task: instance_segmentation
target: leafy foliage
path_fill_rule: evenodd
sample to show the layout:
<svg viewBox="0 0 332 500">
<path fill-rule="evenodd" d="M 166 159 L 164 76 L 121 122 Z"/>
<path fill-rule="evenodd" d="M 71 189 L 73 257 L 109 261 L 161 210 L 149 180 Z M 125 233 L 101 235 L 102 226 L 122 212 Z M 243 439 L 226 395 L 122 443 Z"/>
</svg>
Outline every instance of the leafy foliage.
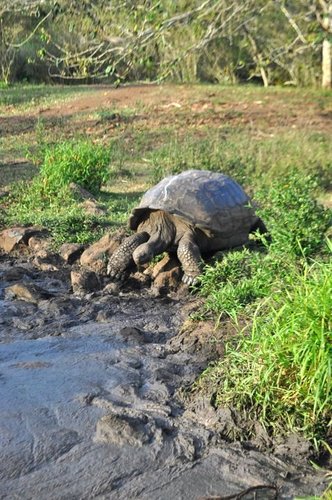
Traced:
<svg viewBox="0 0 332 500">
<path fill-rule="evenodd" d="M 0 39 L 0 77 L 5 81 L 42 78 L 44 82 L 52 75 L 56 81 L 67 79 L 74 81 L 91 82 L 92 78 L 105 79 L 118 83 L 125 80 L 150 80 L 167 79 L 184 82 L 206 81 L 227 84 L 252 80 L 262 81 L 266 84 L 287 82 L 292 84 L 315 85 L 320 61 L 317 46 L 325 36 L 307 0 L 288 0 L 286 9 L 285 3 L 262 0 L 243 0 L 240 6 L 228 0 L 186 1 L 161 0 L 154 2 L 143 0 L 132 2 L 119 2 L 114 9 L 106 0 L 60 0 L 56 2 L 51 0 L 36 8 L 28 8 L 29 3 L 21 2 L 21 8 L 14 9 L 17 1 L 0 10 L 0 17 L 4 19 Z M 320 2 L 314 2 L 318 11 Z"/>
<path fill-rule="evenodd" d="M 272 250 L 288 254 L 308 257 L 320 250 L 323 242 L 323 236 L 331 222 L 331 212 L 318 204 L 314 196 L 317 183 L 312 176 L 307 176 L 291 170 L 287 175 L 275 180 L 269 188 L 258 193 L 257 198 L 265 206 L 261 213 L 262 217 L 267 220 L 272 238 Z"/>
<path fill-rule="evenodd" d="M 42 224 L 51 231 L 56 242 L 61 243 L 65 241 L 80 242 L 88 242 L 100 235 L 103 230 L 104 218 L 87 214 L 77 202 L 74 195 L 69 186 L 72 181 L 81 186 L 96 193 L 109 176 L 109 152 L 102 147 L 85 140 L 61 142 L 51 147 L 41 141 L 39 147 L 39 153 L 44 159 L 38 175 L 30 182 L 19 181 L 12 189 L 6 215 L 7 226 L 14 223 Z"/>
</svg>

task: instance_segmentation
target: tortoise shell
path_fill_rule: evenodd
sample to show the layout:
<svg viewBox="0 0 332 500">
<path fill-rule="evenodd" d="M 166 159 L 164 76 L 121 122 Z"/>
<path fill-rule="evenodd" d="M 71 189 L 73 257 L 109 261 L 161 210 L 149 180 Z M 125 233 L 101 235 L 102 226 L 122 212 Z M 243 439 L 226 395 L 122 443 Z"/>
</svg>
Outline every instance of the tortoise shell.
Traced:
<svg viewBox="0 0 332 500">
<path fill-rule="evenodd" d="M 162 210 L 182 218 L 196 227 L 218 233 L 242 231 L 250 228 L 257 218 L 254 213 L 251 200 L 238 183 L 226 175 L 219 173 L 202 170 L 189 170 L 176 175 L 172 175 L 165 178 L 144 194 L 138 207 L 133 210 L 129 222 L 130 228 L 136 230 L 141 220 L 146 217 L 147 212 L 154 210 Z"/>
</svg>

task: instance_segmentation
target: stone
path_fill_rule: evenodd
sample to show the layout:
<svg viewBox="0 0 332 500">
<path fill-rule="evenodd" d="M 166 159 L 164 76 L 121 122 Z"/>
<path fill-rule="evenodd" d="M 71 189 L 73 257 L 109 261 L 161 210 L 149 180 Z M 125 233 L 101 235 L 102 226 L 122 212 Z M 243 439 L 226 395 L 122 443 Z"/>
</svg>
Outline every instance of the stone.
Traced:
<svg viewBox="0 0 332 500">
<path fill-rule="evenodd" d="M 37 236 L 33 236 L 29 239 L 28 244 L 29 248 L 34 252 L 48 251 L 47 250 L 51 245 L 51 240 L 50 238 L 46 238 L 45 235 L 35 235 Z"/>
<path fill-rule="evenodd" d="M 125 342 L 132 341 L 136 343 L 148 343 L 153 341 L 153 339 L 150 335 L 136 327 L 127 326 L 127 327 L 122 328 L 119 332 L 119 333 Z"/>
<path fill-rule="evenodd" d="M 80 264 L 98 273 L 102 274 L 106 274 L 107 266 L 108 261 L 110 257 L 119 246 L 124 236 L 124 230 L 114 234 L 107 233 L 99 240 L 87 248 L 82 254 L 80 260 Z"/>
<path fill-rule="evenodd" d="M 43 271 L 58 271 L 63 267 L 64 261 L 60 255 L 56 253 L 50 252 L 46 250 L 40 250 L 35 257 L 33 261 L 34 265 Z"/>
<path fill-rule="evenodd" d="M 161 294 L 166 293 L 177 290 L 181 282 L 182 272 L 178 259 L 167 254 L 154 267 L 152 271 L 152 275 L 153 283 L 152 287 L 153 291 L 157 294 Z"/>
<path fill-rule="evenodd" d="M 5 295 L 7 299 L 14 298 L 19 299 L 17 300 L 22 300 L 36 304 L 38 304 L 39 301 L 51 298 L 53 295 L 46 290 L 34 284 L 28 283 L 18 283 L 5 289 Z"/>
<path fill-rule="evenodd" d="M 70 183 L 69 187 L 71 191 L 74 195 L 77 200 L 81 201 L 88 200 L 92 200 L 96 201 L 95 198 L 90 192 L 79 185 L 73 182 L 71 183 Z"/>
<path fill-rule="evenodd" d="M 32 277 L 33 274 L 31 270 L 28 270 L 28 269 L 21 266 L 15 266 L 13 267 L 8 269 L 3 272 L 2 276 L 1 276 L 4 281 L 16 281 L 21 280 L 26 277 Z"/>
<path fill-rule="evenodd" d="M 65 262 L 71 265 L 72 264 L 78 260 L 82 254 L 85 248 L 84 245 L 80 244 L 70 243 L 64 243 L 60 248 L 59 252 L 61 257 L 63 258 Z"/>
<path fill-rule="evenodd" d="M 32 236 L 45 234 L 45 230 L 40 227 L 36 226 L 32 226 L 28 227 L 16 227 L 10 228 L 3 230 L 0 234 L 0 247 L 6 252 L 10 252 L 17 249 L 22 244 L 26 246 Z"/>
<path fill-rule="evenodd" d="M 101 289 L 102 287 L 101 281 L 97 273 L 93 271 L 88 269 L 81 268 L 79 269 L 71 271 L 71 282 L 73 293 L 78 294 L 83 294 Z"/>
<path fill-rule="evenodd" d="M 145 415 L 139 416 L 119 415 L 107 414 L 98 421 L 96 429 L 96 441 L 100 442 L 113 443 L 119 445 L 127 445 L 135 447 L 140 447 L 145 444 L 147 444 L 153 439 L 155 431 L 155 427 Z"/>
<path fill-rule="evenodd" d="M 94 200 L 92 200 L 88 199 L 81 203 L 81 205 L 86 213 L 91 215 L 102 216 L 106 214 L 108 212 L 103 207 Z"/>
</svg>

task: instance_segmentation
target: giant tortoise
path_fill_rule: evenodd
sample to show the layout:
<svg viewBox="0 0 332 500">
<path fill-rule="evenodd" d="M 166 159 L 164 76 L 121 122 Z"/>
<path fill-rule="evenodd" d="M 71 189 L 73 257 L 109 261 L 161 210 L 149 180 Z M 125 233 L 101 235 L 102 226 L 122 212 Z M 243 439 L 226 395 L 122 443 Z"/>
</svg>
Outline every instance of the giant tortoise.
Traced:
<svg viewBox="0 0 332 500">
<path fill-rule="evenodd" d="M 248 242 L 249 234 L 255 231 L 266 232 L 266 228 L 263 222 L 256 214 L 251 200 L 238 183 L 225 174 L 201 170 L 190 170 L 165 178 L 145 193 L 138 207 L 133 210 L 129 220 L 129 227 L 137 233 L 126 238 L 108 261 L 107 273 L 114 279 L 120 279 L 125 275 L 125 271 L 134 263 L 139 267 L 151 261 L 153 257 L 166 251 L 176 252 L 184 273 L 183 281 L 188 284 L 192 284 L 201 272 L 201 255 L 242 245 Z"/>
</svg>

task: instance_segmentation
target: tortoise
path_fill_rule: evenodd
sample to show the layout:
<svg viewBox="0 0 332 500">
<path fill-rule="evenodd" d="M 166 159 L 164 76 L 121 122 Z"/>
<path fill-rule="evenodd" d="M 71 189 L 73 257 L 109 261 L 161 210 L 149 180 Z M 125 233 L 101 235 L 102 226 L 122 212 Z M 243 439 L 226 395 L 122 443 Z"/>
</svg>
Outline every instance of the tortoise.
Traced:
<svg viewBox="0 0 332 500">
<path fill-rule="evenodd" d="M 182 281 L 187 284 L 193 284 L 201 272 L 202 254 L 211 254 L 216 251 L 240 246 L 248 242 L 249 234 L 257 230 L 262 233 L 268 232 L 263 222 L 256 214 L 250 198 L 236 181 L 225 174 L 203 170 L 189 170 L 176 175 L 168 176 L 145 193 L 139 205 L 133 210 L 129 220 L 129 227 L 137 233 L 126 238 L 110 258 L 107 268 L 107 274 L 114 279 L 122 279 L 134 262 L 139 268 L 153 259 L 153 257 L 166 251 L 176 252 L 184 273 Z"/>
</svg>

